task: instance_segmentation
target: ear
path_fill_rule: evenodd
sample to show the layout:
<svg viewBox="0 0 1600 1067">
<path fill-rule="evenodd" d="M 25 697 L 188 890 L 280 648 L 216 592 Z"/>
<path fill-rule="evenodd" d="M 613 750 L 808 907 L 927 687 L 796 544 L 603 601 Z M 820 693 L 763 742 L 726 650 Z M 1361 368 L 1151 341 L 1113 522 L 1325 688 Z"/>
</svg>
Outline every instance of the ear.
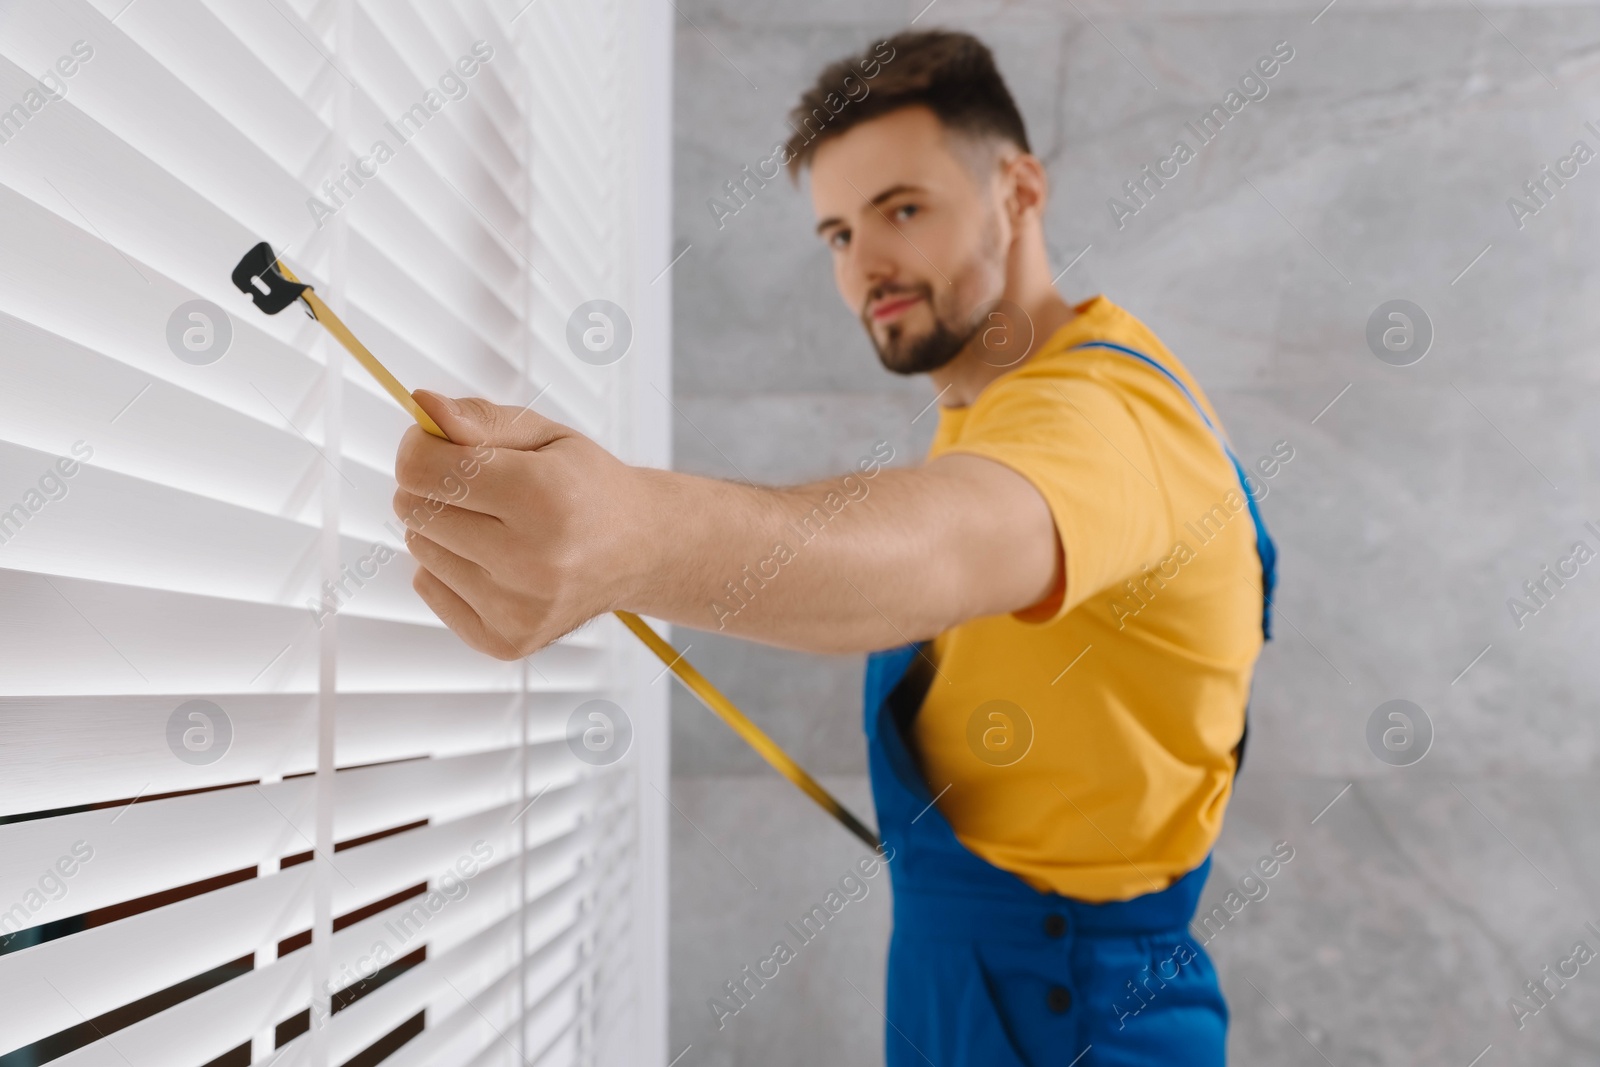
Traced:
<svg viewBox="0 0 1600 1067">
<path fill-rule="evenodd" d="M 1049 195 L 1049 184 L 1048 175 L 1041 161 L 1030 153 L 1020 152 L 1005 161 L 1004 166 L 1009 187 L 1007 200 L 1015 225 L 1030 220 L 1042 220 Z"/>
</svg>

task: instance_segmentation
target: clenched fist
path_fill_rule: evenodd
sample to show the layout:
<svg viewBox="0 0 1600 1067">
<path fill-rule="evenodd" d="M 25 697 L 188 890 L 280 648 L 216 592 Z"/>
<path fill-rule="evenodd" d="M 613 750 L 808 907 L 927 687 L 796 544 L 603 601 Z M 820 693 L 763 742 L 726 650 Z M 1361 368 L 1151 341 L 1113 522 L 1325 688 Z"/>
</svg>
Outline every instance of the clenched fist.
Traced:
<svg viewBox="0 0 1600 1067">
<path fill-rule="evenodd" d="M 407 525 L 406 544 L 419 565 L 413 587 L 436 614 L 469 645 L 496 658 L 510 660 L 531 654 L 596 616 L 624 606 L 643 560 L 635 544 L 644 471 L 630 467 L 578 432 L 530 411 L 470 398 L 455 401 L 420 389 L 413 395 L 450 438 L 447 442 L 413 426 L 404 435 L 397 454 L 394 510 Z"/>
</svg>

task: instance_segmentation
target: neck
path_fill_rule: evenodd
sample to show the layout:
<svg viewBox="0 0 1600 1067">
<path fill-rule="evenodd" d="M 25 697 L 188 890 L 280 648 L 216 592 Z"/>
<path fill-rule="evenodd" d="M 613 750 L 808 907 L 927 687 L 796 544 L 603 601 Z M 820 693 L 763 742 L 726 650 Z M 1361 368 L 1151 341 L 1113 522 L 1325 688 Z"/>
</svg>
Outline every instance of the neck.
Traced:
<svg viewBox="0 0 1600 1067">
<path fill-rule="evenodd" d="M 1047 283 L 1030 294 L 1005 294 L 1004 298 L 1021 307 L 1033 326 L 1031 343 L 1025 355 L 1014 363 L 997 366 L 982 343 L 982 332 L 974 337 L 951 362 L 928 374 L 942 407 L 965 407 L 970 405 L 990 382 L 1028 361 L 1062 326 L 1075 317 L 1076 311 Z"/>
</svg>

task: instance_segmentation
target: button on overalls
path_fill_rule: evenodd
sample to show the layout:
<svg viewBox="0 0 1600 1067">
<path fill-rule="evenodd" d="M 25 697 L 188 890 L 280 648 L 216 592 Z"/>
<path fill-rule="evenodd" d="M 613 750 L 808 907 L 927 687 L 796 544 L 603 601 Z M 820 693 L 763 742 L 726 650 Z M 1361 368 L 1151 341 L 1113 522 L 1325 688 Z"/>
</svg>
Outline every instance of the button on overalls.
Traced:
<svg viewBox="0 0 1600 1067">
<path fill-rule="evenodd" d="M 887 1067 L 1211 1067 L 1224 1063 L 1228 1012 L 1212 962 L 1187 930 L 1210 867 L 1210 857 L 1165 889 L 1124 901 L 1096 904 L 1035 890 L 1017 876 L 980 859 L 958 840 L 918 770 L 906 738 L 932 674 L 925 643 L 869 655 L 863 696 L 870 771 L 879 827 L 891 873 L 894 907 L 888 962 L 885 1035 Z M 1112 349 L 1144 362 L 1178 385 L 1217 437 L 1240 479 L 1256 529 L 1262 571 L 1264 636 L 1269 637 L 1276 554 L 1240 464 L 1227 442 L 1180 379 L 1145 354 L 1105 341 L 1076 346 Z"/>
</svg>

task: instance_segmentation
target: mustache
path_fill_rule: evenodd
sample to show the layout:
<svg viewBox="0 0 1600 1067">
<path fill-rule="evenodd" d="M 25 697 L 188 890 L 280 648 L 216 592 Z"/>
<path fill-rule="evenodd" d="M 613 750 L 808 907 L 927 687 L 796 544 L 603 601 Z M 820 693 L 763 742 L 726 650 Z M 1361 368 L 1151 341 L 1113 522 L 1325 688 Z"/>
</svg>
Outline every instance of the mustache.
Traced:
<svg viewBox="0 0 1600 1067">
<path fill-rule="evenodd" d="M 869 319 L 870 309 L 873 304 L 889 296 L 900 295 L 918 295 L 931 303 L 933 294 L 932 286 L 928 283 L 911 283 L 907 284 L 882 284 L 875 286 L 866 294 L 859 313 L 863 320 Z"/>
</svg>

